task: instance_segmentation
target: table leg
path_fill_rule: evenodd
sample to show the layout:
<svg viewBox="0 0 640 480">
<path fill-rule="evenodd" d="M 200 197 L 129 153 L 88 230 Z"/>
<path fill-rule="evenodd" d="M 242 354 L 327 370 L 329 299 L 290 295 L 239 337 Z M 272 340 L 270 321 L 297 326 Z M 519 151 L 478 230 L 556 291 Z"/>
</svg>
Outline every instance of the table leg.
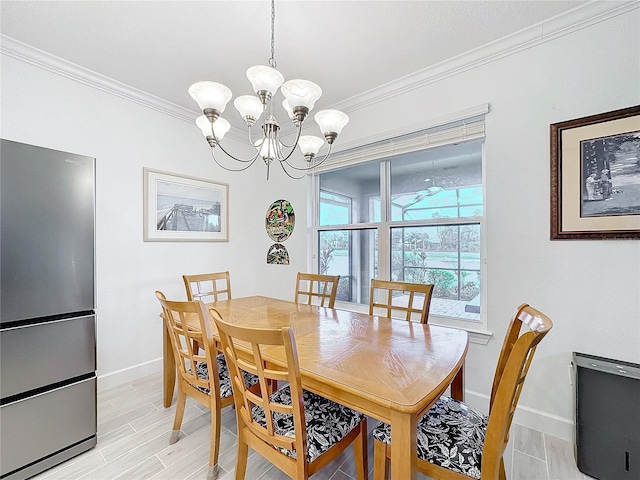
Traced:
<svg viewBox="0 0 640 480">
<path fill-rule="evenodd" d="M 391 420 L 392 427 L 391 431 L 393 447 L 391 449 L 391 480 L 416 480 L 417 476 L 417 418 L 415 414 L 392 411 Z"/>
<path fill-rule="evenodd" d="M 167 408 L 171 406 L 172 402 L 175 383 L 176 371 L 175 359 L 173 353 L 171 343 L 167 329 L 163 321 L 163 387 L 164 407 Z"/>
<path fill-rule="evenodd" d="M 464 401 L 464 363 L 463 363 L 453 380 L 451 384 L 451 398 L 461 401 Z"/>
</svg>

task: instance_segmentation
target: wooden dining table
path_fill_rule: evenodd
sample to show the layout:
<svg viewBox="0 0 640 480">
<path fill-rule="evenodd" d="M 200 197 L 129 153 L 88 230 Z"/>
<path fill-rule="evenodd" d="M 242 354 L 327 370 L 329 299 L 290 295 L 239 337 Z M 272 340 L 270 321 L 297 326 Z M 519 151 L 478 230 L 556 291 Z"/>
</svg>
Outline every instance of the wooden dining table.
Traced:
<svg viewBox="0 0 640 480">
<path fill-rule="evenodd" d="M 416 443 L 417 421 L 451 385 L 453 397 L 462 399 L 463 366 L 468 347 L 468 335 L 466 331 L 445 327 L 391 319 L 360 313 L 303 304 L 261 296 L 250 296 L 207 304 L 207 308 L 215 308 L 225 321 L 239 325 L 263 328 L 278 328 L 289 326 L 293 329 L 296 342 L 303 388 L 321 395 L 391 425 L 393 442 L 391 453 L 391 478 L 395 480 L 416 479 L 417 448 Z M 176 367 L 166 330 L 164 340 L 164 392 L 165 408 L 171 404 L 174 388 Z M 284 364 L 284 350 L 275 348 L 267 353 L 269 362 Z M 213 335 L 218 335 L 214 324 Z"/>
</svg>

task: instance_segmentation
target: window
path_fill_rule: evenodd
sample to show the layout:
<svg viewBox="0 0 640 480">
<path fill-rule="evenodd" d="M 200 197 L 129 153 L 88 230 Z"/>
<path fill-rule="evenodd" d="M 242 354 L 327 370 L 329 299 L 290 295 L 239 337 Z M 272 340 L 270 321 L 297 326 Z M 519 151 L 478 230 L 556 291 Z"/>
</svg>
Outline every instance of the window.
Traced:
<svg viewBox="0 0 640 480">
<path fill-rule="evenodd" d="M 481 247 L 484 212 L 483 181 L 483 138 L 478 138 L 436 147 L 382 156 L 376 160 L 320 172 L 315 175 L 318 209 L 314 227 L 316 239 L 315 249 L 318 273 L 341 275 L 337 301 L 368 305 L 370 278 L 435 284 L 429 315 L 475 322 L 481 321 L 482 268 Z"/>
<path fill-rule="evenodd" d="M 370 278 L 377 277 L 380 193 L 380 166 L 377 161 L 353 167 L 320 174 L 319 205 L 319 222 L 322 227 L 333 227 L 318 229 L 318 272 L 322 274 L 341 275 L 336 300 L 368 304 Z M 334 223 L 338 217 L 348 221 L 340 223 Z M 376 214 L 375 202 L 376 198 L 378 206 Z"/>
</svg>

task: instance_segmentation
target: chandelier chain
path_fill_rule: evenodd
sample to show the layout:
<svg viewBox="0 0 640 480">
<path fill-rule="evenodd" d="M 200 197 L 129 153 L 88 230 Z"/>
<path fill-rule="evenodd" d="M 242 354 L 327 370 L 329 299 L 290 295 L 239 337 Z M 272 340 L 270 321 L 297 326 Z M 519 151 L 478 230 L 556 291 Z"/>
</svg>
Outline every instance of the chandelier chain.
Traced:
<svg viewBox="0 0 640 480">
<path fill-rule="evenodd" d="M 271 56 L 269 60 L 269 64 L 272 68 L 276 68 L 277 64 L 275 58 L 275 52 L 274 54 L 275 48 L 275 0 L 272 0 L 271 5 Z"/>
</svg>

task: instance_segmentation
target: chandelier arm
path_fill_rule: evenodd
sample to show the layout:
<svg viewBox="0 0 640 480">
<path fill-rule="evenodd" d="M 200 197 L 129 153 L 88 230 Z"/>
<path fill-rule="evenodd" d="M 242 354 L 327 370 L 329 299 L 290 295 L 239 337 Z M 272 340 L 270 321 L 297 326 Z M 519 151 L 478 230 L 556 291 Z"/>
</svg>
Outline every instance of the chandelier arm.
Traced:
<svg viewBox="0 0 640 480">
<path fill-rule="evenodd" d="M 290 152 L 285 156 L 281 156 L 278 159 L 281 164 L 284 162 L 291 166 L 287 161 L 292 155 L 294 152 L 299 140 L 301 131 L 301 127 L 299 127 L 297 133 L 296 140 L 293 146 L 290 146 L 283 143 L 280 139 L 279 135 L 276 136 L 277 140 L 280 144 L 286 148 L 291 148 Z"/>
<path fill-rule="evenodd" d="M 258 157 L 260 153 L 259 149 L 254 156 L 249 159 L 242 159 L 238 158 L 231 154 L 227 152 L 221 144 L 219 141 L 217 144 L 224 153 L 231 158 L 237 161 L 244 163 L 248 163 L 253 164 Z M 244 168 L 243 167 L 242 169 L 238 171 L 244 170 Z"/>
<path fill-rule="evenodd" d="M 246 170 L 252 166 L 255 162 L 257 158 L 257 155 L 252 161 L 248 161 L 247 165 L 243 167 L 238 169 L 234 169 L 227 167 L 218 161 L 218 160 L 215 154 L 215 149 L 211 147 L 211 151 L 212 157 L 217 165 L 224 169 L 228 171 L 237 172 Z"/>
<path fill-rule="evenodd" d="M 260 153 L 263 145 L 267 138 L 264 134 L 260 140 L 256 140 L 254 141 L 251 135 L 251 128 L 249 128 L 248 135 L 248 139 L 249 145 L 254 146 L 257 150 L 259 156 Z M 248 161 L 253 161 L 255 157 L 251 157 L 253 158 L 252 159 Z M 230 156 L 232 156 L 228 154 L 225 150 L 225 153 Z M 236 157 L 231 157 L 234 158 Z"/>
<path fill-rule="evenodd" d="M 279 143 L 283 146 L 287 148 L 292 148 L 292 150 L 294 150 L 298 143 L 299 139 L 301 135 L 302 126 L 302 122 L 298 122 L 296 128 L 297 126 L 297 133 L 296 138 L 293 144 L 289 145 L 282 141 L 279 134 L 277 134 L 277 139 Z M 290 156 L 289 154 L 287 158 Z"/>
<path fill-rule="evenodd" d="M 250 145 L 252 145 L 254 144 L 252 138 L 251 131 L 251 127 L 248 127 L 247 131 L 248 133 L 248 141 Z"/>
<path fill-rule="evenodd" d="M 290 163 L 285 159 L 280 161 L 282 165 L 284 163 L 290 167 L 296 170 L 301 171 L 308 171 L 314 168 L 319 166 L 327 159 L 331 152 L 332 145 L 330 143 L 329 148 L 329 149 L 322 159 L 318 162 L 314 162 L 312 166 L 301 168 L 302 167 L 297 167 L 294 165 Z"/>
<path fill-rule="evenodd" d="M 331 153 L 332 149 L 332 144 L 329 144 L 329 147 L 327 152 L 322 159 L 318 162 L 314 162 L 313 165 L 314 168 L 319 166 L 324 163 L 324 161 L 328 158 Z"/>
<path fill-rule="evenodd" d="M 304 178 L 308 173 L 308 171 L 312 168 L 306 169 L 297 169 L 300 170 L 307 170 L 300 176 L 295 176 L 288 172 L 284 165 L 285 165 L 285 163 L 290 166 L 292 166 L 287 162 L 282 161 L 281 163 L 280 161 L 280 165 L 285 174 L 292 179 L 297 180 Z"/>
</svg>

